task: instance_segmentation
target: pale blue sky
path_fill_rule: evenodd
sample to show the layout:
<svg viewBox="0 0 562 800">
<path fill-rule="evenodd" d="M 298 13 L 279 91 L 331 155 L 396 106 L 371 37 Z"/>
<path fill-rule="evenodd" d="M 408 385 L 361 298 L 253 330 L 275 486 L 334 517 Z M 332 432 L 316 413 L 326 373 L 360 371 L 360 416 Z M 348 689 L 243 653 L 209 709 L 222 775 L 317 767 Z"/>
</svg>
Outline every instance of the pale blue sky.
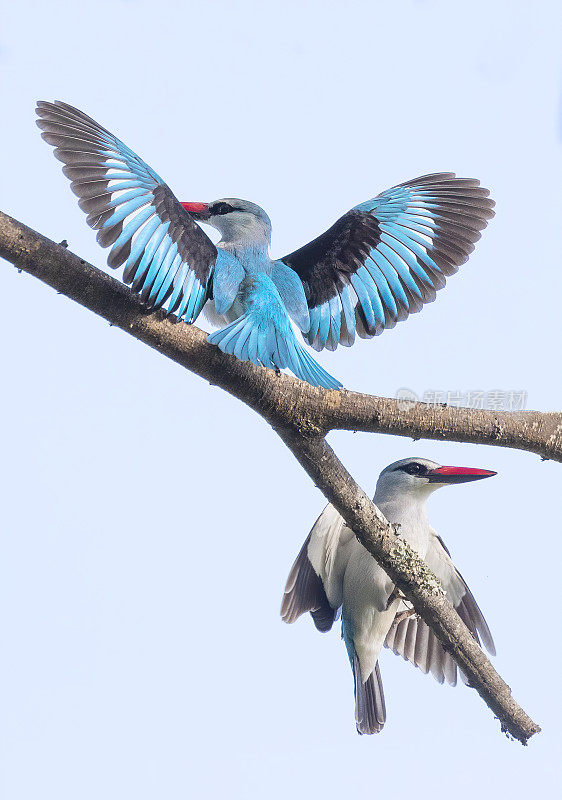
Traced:
<svg viewBox="0 0 562 800">
<path fill-rule="evenodd" d="M 382 792 L 404 798 L 553 795 L 560 784 L 561 731 L 559 574 L 560 556 L 560 466 L 517 451 L 369 435 L 333 434 L 329 441 L 369 493 L 382 466 L 415 453 L 443 462 L 499 470 L 494 480 L 443 490 L 431 500 L 430 515 L 481 605 L 497 642 L 497 668 L 544 731 L 525 748 L 506 739 L 483 702 L 466 687 L 444 688 L 386 651 L 381 660 L 389 715 L 382 735 L 358 738 L 354 730 L 352 677 L 338 632 L 320 636 L 308 618 L 286 627 L 277 615 L 285 578 L 295 555 L 325 501 L 267 425 L 237 402 L 38 282 L 3 263 L 3 524 L 0 539 L 0 792 L 3 800 L 233 799 L 376 796 Z M 529 408 L 562 409 L 560 370 L 560 179 L 561 5 L 556 2 L 186 2 L 4 3 L 0 43 L 2 173 L 0 207 L 103 268 L 105 260 L 56 162 L 33 123 L 35 99 L 61 99 L 78 106 L 118 135 L 162 174 L 183 201 L 236 195 L 263 204 L 274 222 L 273 253 L 280 256 L 320 233 L 348 208 L 394 184 L 426 172 L 446 170 L 480 178 L 497 202 L 497 214 L 470 260 L 430 307 L 380 338 L 320 358 L 350 388 L 391 396 L 403 385 L 415 391 L 526 390 Z"/>
</svg>

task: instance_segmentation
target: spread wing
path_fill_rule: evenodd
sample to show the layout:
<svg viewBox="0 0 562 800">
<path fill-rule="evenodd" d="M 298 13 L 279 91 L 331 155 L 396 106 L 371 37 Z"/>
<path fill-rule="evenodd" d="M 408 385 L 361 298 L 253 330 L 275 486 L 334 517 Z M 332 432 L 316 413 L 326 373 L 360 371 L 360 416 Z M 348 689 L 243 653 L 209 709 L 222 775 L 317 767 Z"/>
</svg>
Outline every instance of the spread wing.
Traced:
<svg viewBox="0 0 562 800">
<path fill-rule="evenodd" d="M 445 651 L 436 636 L 424 622 L 415 615 L 394 623 L 386 638 L 385 646 L 412 663 L 426 674 L 430 672 L 441 684 L 445 680 L 452 685 L 456 684 L 457 666 L 450 654 Z M 491 654 L 495 656 L 495 646 L 488 626 L 468 586 L 452 562 L 449 552 L 441 538 L 432 529 L 430 542 L 425 561 L 438 578 L 448 598 L 478 643 L 482 643 Z M 398 614 L 404 609 L 398 608 Z"/>
<path fill-rule="evenodd" d="M 308 535 L 292 567 L 286 583 L 281 609 L 281 615 L 284 622 L 292 623 L 305 612 L 309 611 L 314 621 L 316 628 L 322 632 L 330 630 L 336 617 L 336 610 L 331 608 L 326 595 L 321 578 L 315 572 L 308 556 L 308 549 L 310 542 L 311 534 Z"/>
<path fill-rule="evenodd" d="M 163 306 L 167 302 L 167 311 L 188 322 L 195 320 L 209 295 L 213 270 L 216 262 L 221 256 L 214 245 L 179 202 L 160 176 L 122 142 L 84 113 L 60 101 L 52 103 L 40 101 L 37 105 L 38 125 L 43 132 L 42 137 L 55 148 L 55 156 L 64 163 L 63 172 L 72 181 L 71 188 L 79 198 L 79 206 L 88 214 L 87 223 L 98 232 L 97 241 L 102 247 L 112 247 L 108 257 L 108 266 L 115 268 L 125 264 L 123 278 L 150 308 Z"/>
<path fill-rule="evenodd" d="M 317 629 L 324 632 L 330 629 L 338 615 L 338 611 L 341 601 L 343 574 L 344 569 L 341 557 L 346 546 L 354 537 L 353 533 L 346 527 L 343 519 L 330 503 L 323 511 L 305 541 L 292 567 L 286 583 L 281 609 L 282 619 L 288 623 L 292 623 L 305 612 L 310 612 Z"/>
<path fill-rule="evenodd" d="M 304 337 L 317 350 L 334 349 L 339 345 L 353 345 L 356 333 L 363 338 L 370 338 L 391 327 L 435 299 L 436 293 L 467 259 L 487 222 L 494 214 L 488 190 L 480 187 L 478 180 L 456 178 L 454 173 L 436 173 L 405 182 L 350 210 L 322 235 L 280 260 L 293 269 L 303 282 L 310 312 L 310 328 Z"/>
</svg>

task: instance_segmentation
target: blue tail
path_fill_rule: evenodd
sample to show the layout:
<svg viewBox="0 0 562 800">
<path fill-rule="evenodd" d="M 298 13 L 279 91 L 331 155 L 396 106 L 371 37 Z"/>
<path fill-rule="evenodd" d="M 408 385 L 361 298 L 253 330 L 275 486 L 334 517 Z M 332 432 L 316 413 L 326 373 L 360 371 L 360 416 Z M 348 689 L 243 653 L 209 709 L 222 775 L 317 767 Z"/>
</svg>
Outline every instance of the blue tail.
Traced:
<svg viewBox="0 0 562 800">
<path fill-rule="evenodd" d="M 315 386 L 321 386 L 328 389 L 340 389 L 343 385 L 324 370 L 298 341 L 281 300 L 271 280 L 265 275 L 254 276 L 252 288 L 246 299 L 246 313 L 226 327 L 209 335 L 207 341 L 219 347 L 223 352 L 233 355 L 239 359 L 269 368 L 289 369 L 299 378 Z"/>
<path fill-rule="evenodd" d="M 288 330 L 281 332 L 270 319 L 265 324 L 256 321 L 251 314 L 246 314 L 224 328 L 210 335 L 206 341 L 217 346 L 224 352 L 233 355 L 238 359 L 273 369 L 289 369 L 299 378 L 315 386 L 320 386 L 330 389 L 340 389 L 343 385 L 323 369 L 298 341 L 289 324 Z"/>
</svg>

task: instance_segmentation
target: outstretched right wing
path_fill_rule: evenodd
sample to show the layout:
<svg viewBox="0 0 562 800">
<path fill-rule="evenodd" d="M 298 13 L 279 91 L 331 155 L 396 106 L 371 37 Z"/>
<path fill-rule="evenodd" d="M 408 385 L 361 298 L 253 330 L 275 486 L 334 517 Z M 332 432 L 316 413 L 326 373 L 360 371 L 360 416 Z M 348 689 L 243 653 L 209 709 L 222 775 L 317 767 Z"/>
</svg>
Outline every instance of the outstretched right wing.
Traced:
<svg viewBox="0 0 562 800">
<path fill-rule="evenodd" d="M 356 333 L 363 338 L 370 338 L 421 310 L 424 304 L 435 299 L 436 291 L 445 286 L 446 278 L 456 272 L 467 260 L 488 221 L 494 214 L 488 190 L 480 186 L 478 180 L 457 178 L 453 173 L 435 173 L 404 182 L 353 208 L 317 238 L 279 260 L 297 273 L 303 284 L 309 308 L 310 329 L 303 335 L 315 350 L 334 349 L 340 344 L 347 346 L 353 345 Z"/>
<path fill-rule="evenodd" d="M 282 619 L 288 623 L 292 623 L 305 612 L 310 612 L 317 629 L 324 632 L 330 629 L 337 618 L 342 600 L 343 567 L 341 558 L 342 550 L 355 537 L 333 505 L 328 504 L 318 518 L 303 545 L 292 567 L 286 583 L 281 610 Z"/>
<path fill-rule="evenodd" d="M 330 631 L 336 616 L 336 610 L 331 608 L 326 595 L 321 578 L 316 574 L 308 556 L 308 549 L 310 542 L 311 534 L 308 535 L 292 567 L 286 583 L 281 609 L 281 614 L 283 621 L 290 624 L 307 611 L 311 613 L 316 628 L 322 632 Z"/>
<path fill-rule="evenodd" d="M 84 113 L 60 101 L 50 102 L 38 101 L 36 111 L 43 138 L 54 147 L 54 155 L 65 164 L 63 172 L 72 181 L 71 188 L 80 199 L 79 206 L 88 214 L 87 223 L 98 232 L 97 241 L 103 247 L 111 247 L 107 264 L 114 269 L 125 264 L 123 278 L 150 308 L 167 305 L 167 311 L 188 322 L 194 322 L 210 293 L 211 278 L 217 259 L 229 256 L 218 253 L 215 246 L 180 203 L 160 176 L 120 140 Z"/>
<path fill-rule="evenodd" d="M 445 650 L 433 632 L 422 619 L 416 616 L 411 616 L 394 623 L 386 638 L 385 646 L 426 673 L 430 672 L 441 684 L 445 680 L 452 685 L 456 684 L 457 666 L 451 655 Z M 489 628 L 475 599 L 463 578 L 456 568 L 443 541 L 434 530 L 430 528 L 430 541 L 425 561 L 438 578 L 447 597 L 478 643 L 482 643 L 491 654 L 495 655 L 495 647 Z M 402 603 L 398 610 L 399 615 L 404 609 Z M 462 671 L 460 676 L 465 680 Z"/>
</svg>

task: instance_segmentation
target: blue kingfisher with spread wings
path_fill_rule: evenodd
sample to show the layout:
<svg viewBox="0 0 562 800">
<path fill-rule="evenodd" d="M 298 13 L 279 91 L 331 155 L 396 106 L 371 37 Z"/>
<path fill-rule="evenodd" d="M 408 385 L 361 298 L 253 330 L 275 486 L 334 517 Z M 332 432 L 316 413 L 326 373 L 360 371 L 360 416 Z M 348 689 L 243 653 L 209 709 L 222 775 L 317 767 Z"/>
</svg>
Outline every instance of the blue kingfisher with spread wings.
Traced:
<svg viewBox="0 0 562 800">
<path fill-rule="evenodd" d="M 342 384 L 325 371 L 299 339 L 298 328 L 305 342 L 317 351 L 352 345 L 356 336 L 370 339 L 421 309 L 468 258 L 488 221 L 494 214 L 492 201 L 476 179 L 457 178 L 453 173 L 436 173 L 406 181 L 352 208 L 316 239 L 280 259 L 270 257 L 271 223 L 265 211 L 253 202 L 227 197 L 211 203 L 178 201 L 165 181 L 118 138 L 81 111 L 65 103 L 39 101 L 36 107 L 43 138 L 53 146 L 91 227 L 96 230 L 99 245 L 111 248 L 108 258 L 109 267 L 124 267 L 123 278 L 150 309 L 161 308 L 178 319 L 193 324 L 203 309 L 218 328 L 207 340 L 238 359 L 275 370 L 287 369 L 312 385 L 338 390 Z M 212 225 L 223 237 L 215 245 L 198 223 Z"/>
</svg>

